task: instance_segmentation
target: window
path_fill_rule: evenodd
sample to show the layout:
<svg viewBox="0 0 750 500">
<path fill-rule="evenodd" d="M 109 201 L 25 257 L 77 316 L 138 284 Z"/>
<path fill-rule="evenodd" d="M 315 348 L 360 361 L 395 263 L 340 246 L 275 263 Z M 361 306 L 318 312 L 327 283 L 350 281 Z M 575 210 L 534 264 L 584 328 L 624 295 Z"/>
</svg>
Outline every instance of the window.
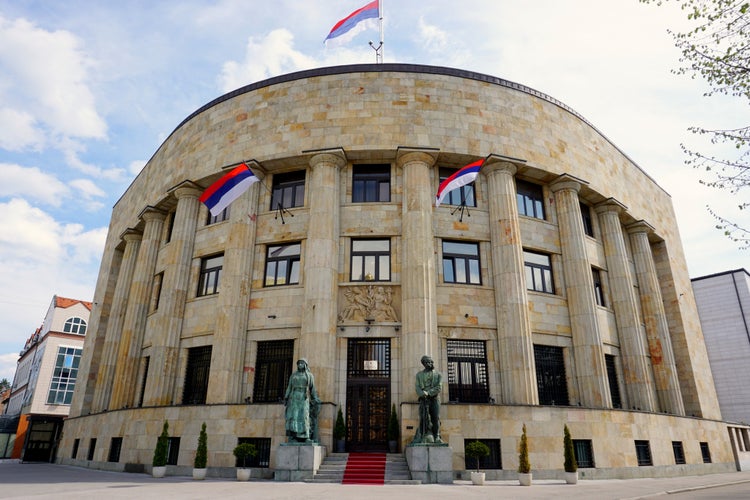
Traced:
<svg viewBox="0 0 750 500">
<path fill-rule="evenodd" d="M 712 461 L 709 446 L 710 445 L 706 442 L 700 442 L 700 446 L 703 462 L 704 463 L 711 463 Z"/>
<path fill-rule="evenodd" d="M 77 437 L 74 441 L 71 456 L 72 459 L 76 459 L 77 457 L 79 447 L 80 443 L 80 439 Z"/>
<path fill-rule="evenodd" d="M 534 345 L 534 353 L 537 379 L 539 403 L 541 405 L 569 405 L 568 391 L 567 390 L 565 369 L 563 355 L 563 351 L 562 347 L 539 345 Z"/>
<path fill-rule="evenodd" d="M 529 251 L 524 251 L 524 261 L 527 289 L 540 292 L 554 294 L 554 286 L 553 279 L 550 256 L 549 255 L 537 253 Z"/>
<path fill-rule="evenodd" d="M 71 404 L 73 394 L 82 352 L 81 348 L 65 347 L 59 347 L 54 371 L 47 400 L 47 404 L 54 404 L 67 405 Z"/>
<path fill-rule="evenodd" d="M 675 460 L 675 464 L 685 464 L 686 462 L 683 447 L 683 443 L 680 441 L 672 441 L 672 446 Z"/>
<path fill-rule="evenodd" d="M 144 359 L 144 366 L 139 397 L 138 403 L 137 407 L 142 407 L 144 399 L 146 385 L 150 363 L 150 356 L 146 356 Z"/>
<path fill-rule="evenodd" d="M 166 465 L 177 465 L 178 461 L 179 452 L 180 444 L 180 437 L 168 437 L 168 444 L 167 461 Z"/>
<path fill-rule="evenodd" d="M 447 340 L 449 398 L 450 402 L 470 402 L 487 403 L 489 399 L 489 391 L 487 371 L 487 360 L 485 342 L 470 340 Z"/>
<path fill-rule="evenodd" d="M 119 462 L 119 461 L 123 437 L 112 437 L 111 440 L 108 458 L 108 462 Z"/>
<path fill-rule="evenodd" d="M 541 186 L 520 180 L 516 180 L 517 196 L 517 202 L 519 214 L 526 216 L 544 220 L 545 219 L 543 191 Z"/>
<path fill-rule="evenodd" d="M 351 281 L 390 281 L 390 240 L 385 240 L 352 240 L 351 265 Z"/>
<path fill-rule="evenodd" d="M 582 220 L 585 234 L 590 237 L 594 237 L 593 223 L 591 209 L 589 206 L 583 203 L 580 203 L 580 208 L 582 216 Z"/>
<path fill-rule="evenodd" d="M 615 364 L 615 355 L 605 355 L 605 362 L 607 373 L 610 392 L 612 405 L 613 408 L 622 408 L 622 404 Z"/>
<path fill-rule="evenodd" d="M 447 193 L 442 203 L 448 205 L 463 205 L 469 207 L 476 207 L 474 182 L 453 190 Z M 458 170 L 446 168 L 440 168 L 439 175 L 439 185 Z"/>
<path fill-rule="evenodd" d="M 170 212 L 167 217 L 166 232 L 165 239 L 165 243 L 169 243 L 171 240 L 173 232 L 175 220 L 175 212 Z"/>
<path fill-rule="evenodd" d="M 205 404 L 207 392 L 211 358 L 212 346 L 202 346 L 188 349 L 187 366 L 182 398 L 182 404 Z"/>
<path fill-rule="evenodd" d="M 158 310 L 164 274 L 163 272 L 155 274 L 152 285 L 151 308 L 151 312 Z"/>
<path fill-rule="evenodd" d="M 210 225 L 225 221 L 229 219 L 230 215 L 230 206 L 225 207 L 218 215 L 213 216 L 209 210 L 208 214 L 206 224 L 206 225 Z"/>
<path fill-rule="evenodd" d="M 442 247 L 443 253 L 443 272 L 444 282 L 449 283 L 481 284 L 481 279 L 479 255 L 479 244 L 473 243 L 450 241 L 443 241 Z"/>
<path fill-rule="evenodd" d="M 594 290 L 596 304 L 600 306 L 604 307 L 606 306 L 604 298 L 604 295 L 600 270 L 592 268 L 592 275 Z"/>
<path fill-rule="evenodd" d="M 648 440 L 635 440 L 635 446 L 638 466 L 653 466 L 652 459 L 650 449 L 650 445 Z"/>
<path fill-rule="evenodd" d="M 85 335 L 87 324 L 85 320 L 79 317 L 68 318 L 65 323 L 63 329 L 63 333 L 70 333 L 82 335 Z"/>
<path fill-rule="evenodd" d="M 488 456 L 479 458 L 479 469 L 502 469 L 500 446 L 500 439 L 464 439 L 464 447 L 474 441 L 478 441 L 484 444 L 489 448 L 490 452 Z M 476 470 L 477 466 L 476 459 L 472 458 L 465 458 L 465 466 L 466 470 Z"/>
<path fill-rule="evenodd" d="M 591 440 L 583 439 L 572 439 L 573 445 L 574 453 L 578 467 L 583 468 L 594 468 L 595 464 L 593 455 L 592 442 Z"/>
<path fill-rule="evenodd" d="M 247 467 L 264 468 L 268 468 L 270 463 L 271 438 L 263 438 L 241 437 L 238 440 L 238 444 L 247 443 L 254 444 L 258 452 L 256 456 L 247 458 Z M 237 458 L 234 466 L 241 467 L 242 465 Z"/>
<path fill-rule="evenodd" d="M 291 244 L 268 246 L 266 259 L 265 282 L 265 287 L 285 285 L 299 284 L 300 264 L 300 257 L 301 247 L 300 243 L 293 243 Z"/>
<path fill-rule="evenodd" d="M 89 446 L 87 456 L 87 460 L 91 461 L 92 460 L 94 459 L 94 454 L 96 446 L 97 439 L 95 438 L 91 438 L 89 442 Z"/>
<path fill-rule="evenodd" d="M 353 172 L 352 202 L 356 203 L 367 202 L 390 202 L 390 165 L 353 165 Z"/>
<path fill-rule="evenodd" d="M 276 210 L 285 209 L 304 206 L 305 176 L 305 170 L 298 171 L 280 174 L 275 174 L 273 178 L 272 193 L 270 210 Z"/>
<path fill-rule="evenodd" d="M 201 259 L 201 266 L 198 291 L 197 296 L 204 296 L 218 293 L 220 275 L 223 265 L 223 254 L 218 255 Z"/>
<path fill-rule="evenodd" d="M 289 374 L 294 371 L 293 348 L 294 340 L 276 340 L 272 341 L 259 341 L 256 359 L 253 399 L 254 403 L 267 402 L 279 402 L 283 401 Z"/>
</svg>

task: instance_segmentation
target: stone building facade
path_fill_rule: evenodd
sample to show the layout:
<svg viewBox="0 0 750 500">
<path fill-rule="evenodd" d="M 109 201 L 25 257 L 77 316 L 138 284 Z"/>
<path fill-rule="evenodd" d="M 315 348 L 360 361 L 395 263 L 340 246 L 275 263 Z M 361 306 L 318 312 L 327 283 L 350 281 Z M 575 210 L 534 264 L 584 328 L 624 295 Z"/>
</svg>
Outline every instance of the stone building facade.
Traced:
<svg viewBox="0 0 750 500">
<path fill-rule="evenodd" d="M 281 76 L 238 89 L 205 105 L 183 121 L 157 151 L 113 209 L 82 366 L 86 383 L 76 394 L 61 445 L 60 462 L 116 469 L 147 468 L 164 419 L 173 434 L 172 474 L 191 467 L 201 422 L 207 422 L 210 474 L 222 475 L 235 465 L 231 450 L 241 438 L 259 444 L 258 471 L 273 471 L 277 447 L 285 441 L 283 390 L 296 358 L 307 358 L 323 403 L 319 420 L 321 443 L 330 449 L 334 418 L 340 406 L 346 415 L 348 451 L 385 450 L 388 412 L 394 404 L 399 416 L 401 449 L 411 441 L 418 419 L 414 380 L 422 355 L 431 354 L 444 377 L 441 436 L 452 448 L 455 473 L 465 471 L 463 451 L 466 440 L 483 439 L 493 451 L 486 465 L 490 477 L 515 477 L 518 439 L 526 423 L 535 477 L 561 475 L 563 425 L 570 427 L 585 477 L 633 477 L 735 470 L 735 463 L 719 408 L 670 196 L 583 117 L 555 99 L 518 84 L 485 75 L 439 67 L 383 64 L 324 68 Z M 197 199 L 203 190 L 241 160 L 261 178 L 220 217 L 212 218 Z M 477 180 L 435 208 L 435 194 L 442 178 L 480 157 L 486 159 Z"/>
</svg>

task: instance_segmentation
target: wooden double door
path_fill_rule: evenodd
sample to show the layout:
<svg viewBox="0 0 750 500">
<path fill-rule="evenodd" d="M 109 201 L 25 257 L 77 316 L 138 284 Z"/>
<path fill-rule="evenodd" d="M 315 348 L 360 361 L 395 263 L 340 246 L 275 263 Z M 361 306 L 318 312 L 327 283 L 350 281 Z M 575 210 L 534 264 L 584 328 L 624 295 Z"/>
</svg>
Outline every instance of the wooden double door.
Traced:
<svg viewBox="0 0 750 500">
<path fill-rule="evenodd" d="M 390 406 L 391 375 L 390 370 L 390 339 L 349 339 L 347 358 L 347 397 L 346 401 L 347 437 L 347 452 L 364 452 L 387 451 L 387 428 Z"/>
</svg>

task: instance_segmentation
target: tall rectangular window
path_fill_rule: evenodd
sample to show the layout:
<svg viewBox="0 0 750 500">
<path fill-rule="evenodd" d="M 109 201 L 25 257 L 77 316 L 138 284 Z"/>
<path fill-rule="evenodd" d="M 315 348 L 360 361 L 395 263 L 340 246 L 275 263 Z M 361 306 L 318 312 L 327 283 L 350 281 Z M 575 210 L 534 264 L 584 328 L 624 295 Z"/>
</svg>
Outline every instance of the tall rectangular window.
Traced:
<svg viewBox="0 0 750 500">
<path fill-rule="evenodd" d="M 673 452 L 675 460 L 675 464 L 685 464 L 686 462 L 683 447 L 683 443 L 680 441 L 672 441 Z"/>
<path fill-rule="evenodd" d="M 154 276 L 152 284 L 151 305 L 150 309 L 152 312 L 158 310 L 162 288 L 163 280 L 164 276 L 164 272 L 160 272 Z"/>
<path fill-rule="evenodd" d="M 712 462 L 710 450 L 709 445 L 707 442 L 700 442 L 700 446 L 702 457 L 704 463 L 710 463 Z"/>
<path fill-rule="evenodd" d="M 469 207 L 476 207 L 474 182 L 451 191 L 445 196 L 442 203 L 448 205 L 454 205 L 458 206 L 463 205 Z M 439 185 L 458 170 L 446 168 L 440 168 L 439 175 Z"/>
<path fill-rule="evenodd" d="M 595 466 L 592 444 L 592 440 L 582 439 L 572 439 L 573 443 L 574 453 L 578 467 L 581 468 L 594 468 Z"/>
<path fill-rule="evenodd" d="M 305 170 L 300 171 L 278 174 L 274 174 L 272 183 L 271 210 L 280 210 L 304 206 L 305 180 Z"/>
<path fill-rule="evenodd" d="M 595 298 L 596 304 L 600 306 L 604 307 L 606 306 L 605 301 L 601 273 L 599 269 L 592 268 L 592 276 Z"/>
<path fill-rule="evenodd" d="M 466 340 L 447 340 L 448 379 L 449 389 L 449 401 L 454 402 L 470 402 L 487 403 L 489 399 L 489 388 L 488 381 L 486 347 L 484 341 Z"/>
<path fill-rule="evenodd" d="M 300 267 L 300 257 L 301 247 L 300 243 L 292 243 L 281 245 L 268 245 L 267 250 L 265 276 L 265 287 L 297 284 L 299 283 Z"/>
<path fill-rule="evenodd" d="M 594 237 L 593 221 L 592 216 L 591 208 L 587 205 L 583 203 L 580 203 L 580 208 L 582 216 L 582 220 L 585 234 L 591 237 Z"/>
<path fill-rule="evenodd" d="M 94 458 L 95 449 L 96 449 L 97 438 L 90 438 L 88 451 L 87 454 L 87 460 L 92 461 Z"/>
<path fill-rule="evenodd" d="M 519 214 L 526 216 L 544 220 L 545 218 L 544 205 L 543 190 L 541 186 L 521 180 L 516 180 L 517 196 L 517 202 Z"/>
<path fill-rule="evenodd" d="M 63 405 L 67 405 L 71 404 L 79 367 L 82 350 L 81 348 L 66 347 L 60 346 L 58 351 L 54 370 L 47 399 L 47 404 Z"/>
<path fill-rule="evenodd" d="M 538 253 L 524 250 L 524 261 L 527 289 L 539 292 L 554 294 L 554 284 L 550 256 L 545 254 Z"/>
<path fill-rule="evenodd" d="M 175 212 L 173 211 L 167 215 L 166 228 L 165 243 L 169 243 L 171 241 L 174 227 L 175 219 Z"/>
<path fill-rule="evenodd" d="M 566 375 L 562 348 L 555 346 L 538 345 L 534 344 L 534 354 L 536 370 L 539 401 L 540 405 L 559 405 L 564 406 L 569 405 L 569 400 L 566 379 Z"/>
<path fill-rule="evenodd" d="M 80 444 L 80 439 L 78 438 L 77 437 L 74 441 L 71 456 L 72 460 L 77 458 L 78 451 Z"/>
<path fill-rule="evenodd" d="M 481 278 L 479 254 L 479 245 L 475 243 L 452 241 L 443 241 L 442 245 L 443 271 L 444 282 L 448 283 L 481 284 Z"/>
<path fill-rule="evenodd" d="M 205 296 L 218 293 L 221 272 L 223 265 L 224 254 L 221 254 L 210 257 L 202 258 L 197 296 Z"/>
<path fill-rule="evenodd" d="M 113 463 L 119 462 L 122 443 L 123 437 L 112 437 L 111 439 L 109 453 L 108 458 L 108 462 L 115 462 Z"/>
<path fill-rule="evenodd" d="M 150 363 L 150 356 L 146 356 L 143 363 L 144 367 L 143 376 L 142 376 L 140 392 L 137 407 L 142 407 L 144 399 L 145 393 L 146 384 L 148 379 L 148 374 Z"/>
<path fill-rule="evenodd" d="M 622 404 L 617 375 L 615 363 L 615 355 L 605 355 L 605 363 L 607 371 L 608 380 L 612 403 L 613 408 L 622 408 Z"/>
<path fill-rule="evenodd" d="M 351 253 L 351 281 L 390 281 L 390 240 L 386 239 L 382 240 L 377 240 L 367 239 L 365 240 L 352 240 Z"/>
<path fill-rule="evenodd" d="M 283 401 L 287 383 L 289 376 L 294 370 L 293 350 L 294 340 L 274 340 L 272 341 L 259 341 L 256 359 L 253 399 L 254 403 L 274 403 Z"/>
<path fill-rule="evenodd" d="M 479 458 L 478 467 L 480 470 L 491 469 L 502 469 L 500 441 L 499 439 L 464 439 L 464 448 L 471 442 L 478 441 L 484 444 L 489 448 L 490 455 Z M 477 470 L 477 461 L 473 458 L 465 458 L 465 466 L 466 470 Z"/>
<path fill-rule="evenodd" d="M 182 404 L 205 404 L 206 399 L 210 369 L 212 346 L 207 346 L 188 348 L 187 367 L 185 377 L 182 399 Z"/>
<path fill-rule="evenodd" d="M 353 171 L 352 202 L 356 203 L 367 202 L 390 202 L 390 165 L 385 165 L 353 165 Z"/>
<path fill-rule="evenodd" d="M 230 206 L 225 207 L 218 215 L 212 215 L 209 211 L 207 218 L 206 225 L 210 225 L 225 221 L 229 219 L 230 215 Z"/>
<path fill-rule="evenodd" d="M 652 458 L 650 450 L 650 444 L 648 440 L 635 440 L 635 446 L 638 466 L 653 466 Z"/>
<path fill-rule="evenodd" d="M 180 445 L 180 437 L 169 436 L 168 441 L 167 465 L 178 465 L 178 460 Z"/>
</svg>

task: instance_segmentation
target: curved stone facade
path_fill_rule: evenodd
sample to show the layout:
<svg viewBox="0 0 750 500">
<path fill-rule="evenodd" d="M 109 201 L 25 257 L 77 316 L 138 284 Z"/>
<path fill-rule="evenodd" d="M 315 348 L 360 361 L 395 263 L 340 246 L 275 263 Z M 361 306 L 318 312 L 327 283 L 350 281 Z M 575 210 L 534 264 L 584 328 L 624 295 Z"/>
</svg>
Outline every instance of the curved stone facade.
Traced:
<svg viewBox="0 0 750 500">
<path fill-rule="evenodd" d="M 398 408 L 401 448 L 410 442 L 418 421 L 414 379 L 423 353 L 431 354 L 444 377 L 441 435 L 453 450 L 453 470 L 464 471 L 463 440 L 487 439 L 497 452 L 495 477 L 514 477 L 521 424 L 528 428 L 532 466 L 538 477 L 561 477 L 563 424 L 590 450 L 594 467 L 584 469 L 586 477 L 622 477 L 734 470 L 734 459 L 719 411 L 671 200 L 666 192 L 586 120 L 560 102 L 521 85 L 488 76 L 439 67 L 385 64 L 333 67 L 290 74 L 241 88 L 204 106 L 182 122 L 157 151 L 113 209 L 76 396 L 58 453 L 58 461 L 117 469 L 148 463 L 164 419 L 180 442 L 173 473 L 191 466 L 201 422 L 208 423 L 209 465 L 217 475 L 235 465 L 231 452 L 240 437 L 264 443 L 269 475 L 285 433 L 280 391 L 297 358 L 308 359 L 323 405 L 319 421 L 321 443 L 330 448 L 336 407 L 346 410 L 349 450 L 380 450 L 386 445 L 384 424 L 392 404 Z M 261 180 L 231 205 L 227 220 L 211 221 L 197 197 L 228 168 L 244 160 Z M 476 203 L 433 205 L 441 176 L 480 158 L 487 158 L 470 193 Z M 640 468 L 634 442 L 647 443 L 653 466 Z M 686 464 L 675 465 L 674 442 L 681 442 Z M 110 455 L 112 438 L 121 444 L 117 458 Z M 704 463 L 706 447 L 711 451 L 711 464 Z"/>
</svg>

